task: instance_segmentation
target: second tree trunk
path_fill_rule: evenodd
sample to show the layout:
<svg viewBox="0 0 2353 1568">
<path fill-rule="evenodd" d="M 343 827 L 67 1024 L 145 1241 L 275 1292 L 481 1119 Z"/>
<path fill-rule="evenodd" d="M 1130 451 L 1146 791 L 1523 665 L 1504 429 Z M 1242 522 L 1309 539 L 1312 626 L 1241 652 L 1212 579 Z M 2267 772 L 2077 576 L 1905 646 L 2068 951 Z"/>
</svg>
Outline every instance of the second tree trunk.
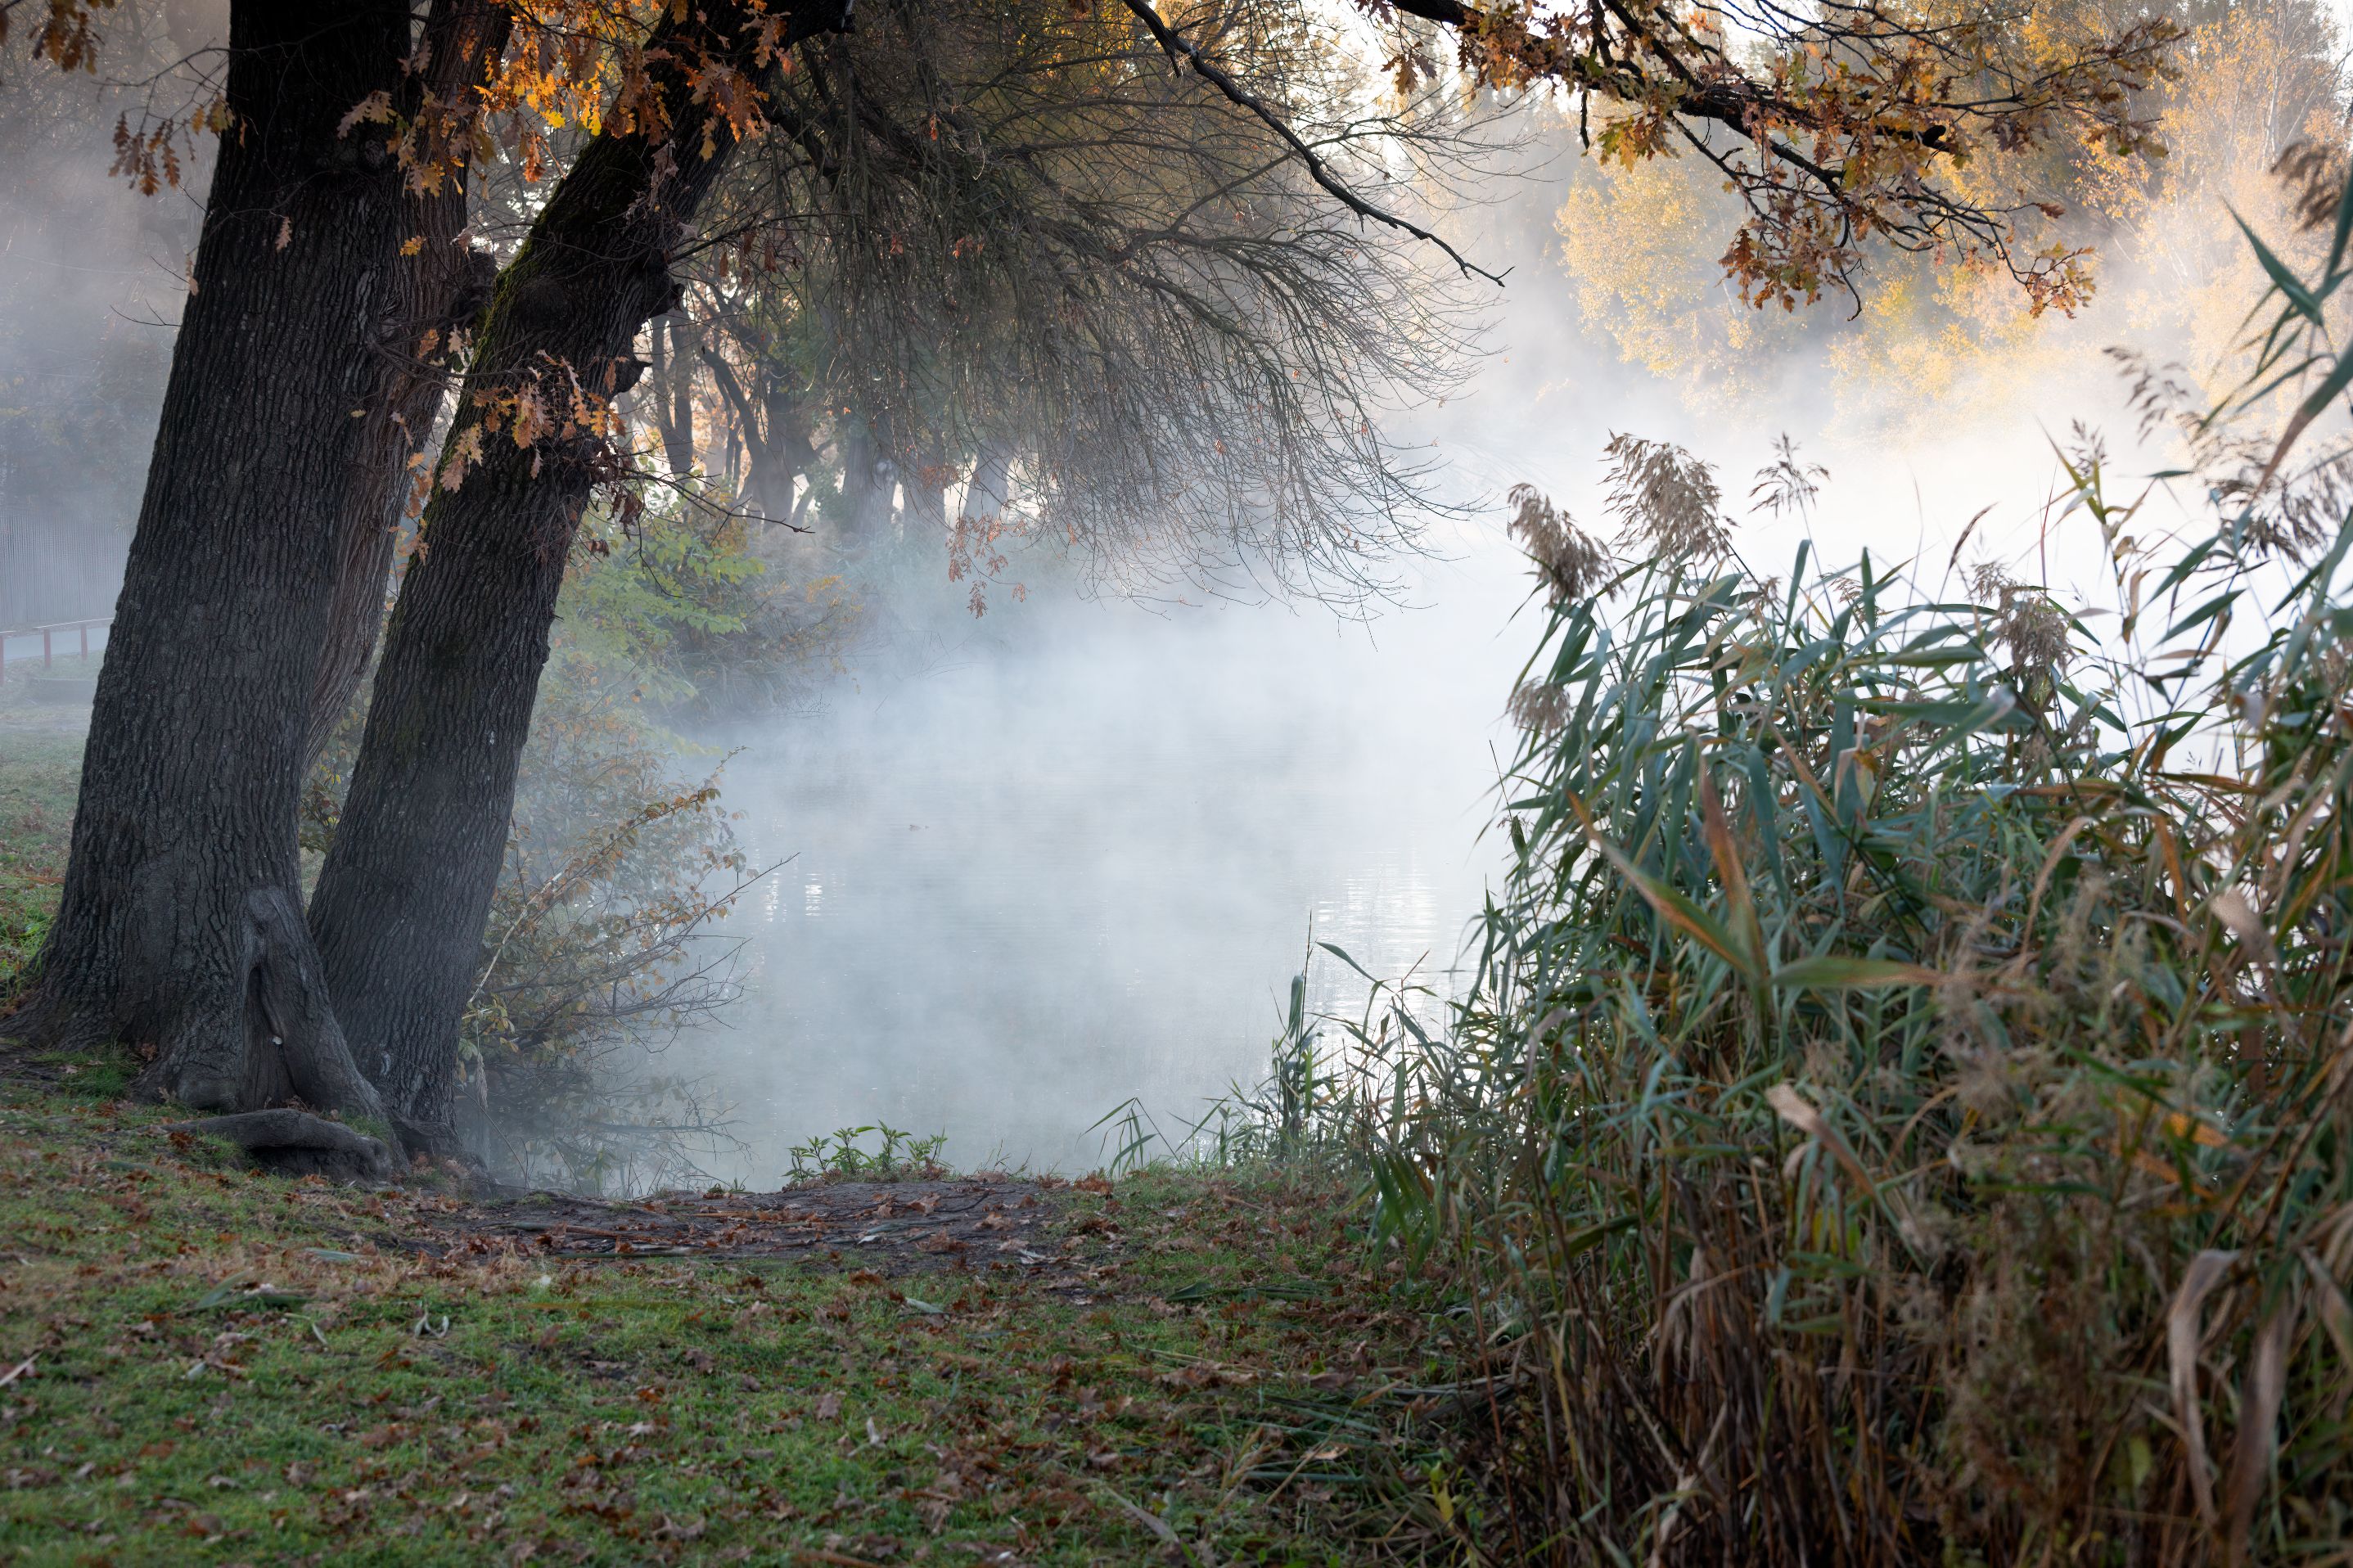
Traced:
<svg viewBox="0 0 2353 1568">
<path fill-rule="evenodd" d="M 518 769 L 573 538 L 599 481 L 612 478 L 607 433 L 585 426 L 639 374 L 630 349 L 642 324 L 675 303 L 668 256 L 717 178 L 733 142 L 729 124 L 695 94 L 696 67 L 721 62 L 754 79 L 762 75 L 761 17 L 742 3 L 666 12 L 646 57 L 668 123 L 661 134 L 612 128 L 594 139 L 559 185 L 495 289 L 444 458 L 444 471 L 390 621 L 350 793 L 310 910 L 335 1004 L 356 1056 L 407 1137 L 427 1147 L 451 1151 L 459 1024 L 480 967 L 484 922 L 503 858 Z M 840 16 L 837 4 L 794 8 L 784 47 Z"/>
</svg>

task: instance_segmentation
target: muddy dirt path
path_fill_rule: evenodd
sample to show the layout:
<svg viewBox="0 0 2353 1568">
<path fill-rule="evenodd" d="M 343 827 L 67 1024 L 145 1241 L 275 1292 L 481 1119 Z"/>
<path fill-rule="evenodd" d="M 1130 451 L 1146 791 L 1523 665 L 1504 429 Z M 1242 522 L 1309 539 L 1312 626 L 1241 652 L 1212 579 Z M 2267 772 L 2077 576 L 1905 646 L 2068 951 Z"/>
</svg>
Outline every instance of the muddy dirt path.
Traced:
<svg viewBox="0 0 2353 1568">
<path fill-rule="evenodd" d="M 810 1183 L 765 1194 L 712 1189 L 702 1194 L 669 1193 L 634 1201 L 597 1200 L 543 1192 L 468 1203 L 441 1213 L 418 1213 L 404 1238 L 408 1245 L 441 1255 L 478 1254 L 518 1247 L 554 1259 L 776 1259 L 899 1276 L 944 1268 L 1040 1275 L 1076 1292 L 1089 1288 L 1075 1273 L 1092 1248 L 1077 1235 L 1053 1189 L 1036 1181 L 988 1176 L 960 1179 Z"/>
</svg>

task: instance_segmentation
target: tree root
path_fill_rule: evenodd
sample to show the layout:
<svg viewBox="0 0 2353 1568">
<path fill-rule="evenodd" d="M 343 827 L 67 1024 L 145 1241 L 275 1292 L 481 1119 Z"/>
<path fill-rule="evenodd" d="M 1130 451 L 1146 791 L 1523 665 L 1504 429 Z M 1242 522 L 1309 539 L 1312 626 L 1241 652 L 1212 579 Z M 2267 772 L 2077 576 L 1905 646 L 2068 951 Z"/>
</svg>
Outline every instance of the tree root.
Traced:
<svg viewBox="0 0 2353 1568">
<path fill-rule="evenodd" d="M 280 1107 L 168 1124 L 168 1130 L 221 1138 L 240 1147 L 261 1169 L 290 1175 L 315 1174 L 347 1182 L 390 1180 L 397 1172 L 396 1161 L 385 1143 L 353 1128 L 301 1110 Z"/>
</svg>

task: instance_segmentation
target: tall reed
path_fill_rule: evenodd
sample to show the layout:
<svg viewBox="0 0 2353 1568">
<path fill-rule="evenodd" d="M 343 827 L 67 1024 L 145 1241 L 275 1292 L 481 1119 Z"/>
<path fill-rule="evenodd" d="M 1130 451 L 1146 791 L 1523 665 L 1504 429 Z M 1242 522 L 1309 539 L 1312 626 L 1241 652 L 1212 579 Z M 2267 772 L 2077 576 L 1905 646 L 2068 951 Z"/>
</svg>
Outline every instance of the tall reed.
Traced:
<svg viewBox="0 0 2353 1568">
<path fill-rule="evenodd" d="M 1476 981 L 1442 1037 L 1401 1029 L 1376 1042 L 1345 1126 L 1369 1167 L 1377 1232 L 1446 1298 L 1474 1400 L 1440 1433 L 1456 1468 L 1430 1473 L 1420 1510 L 1443 1556 L 1502 1563 L 2160 1563 L 2353 1561 L 2353 600 L 2338 585 L 2353 530 L 2284 531 L 2226 484 L 2212 536 L 2182 547 L 2149 545 L 2088 448 L 2069 458 L 2075 527 L 2097 530 L 2116 584 L 2118 617 L 2098 640 L 2042 590 L 1986 568 L 1951 595 L 1873 565 L 1828 573 L 1803 552 L 1784 581 L 1736 559 L 1712 474 L 1675 449 L 1620 438 L 1611 456 L 1630 568 L 1527 490 L 1516 521 L 1549 601 L 1543 651 L 1513 700 L 1524 734 L 1502 818 L 1514 858 L 1482 921 Z M 2344 277 L 2349 190 L 2325 270 L 2303 283 L 2283 263 L 2265 354 L 2286 365 Z M 2319 350 L 2301 371 L 2321 407 L 2353 378 Z M 1767 491 L 1802 503 L 1814 479 L 1785 452 Z"/>
</svg>

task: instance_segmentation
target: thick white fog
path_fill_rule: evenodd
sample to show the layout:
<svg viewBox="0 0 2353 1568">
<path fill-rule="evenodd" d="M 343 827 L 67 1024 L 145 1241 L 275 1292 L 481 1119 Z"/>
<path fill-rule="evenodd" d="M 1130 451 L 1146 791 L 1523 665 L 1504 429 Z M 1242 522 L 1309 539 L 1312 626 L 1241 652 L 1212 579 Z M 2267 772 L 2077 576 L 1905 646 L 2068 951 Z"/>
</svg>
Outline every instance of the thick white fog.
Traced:
<svg viewBox="0 0 2353 1568">
<path fill-rule="evenodd" d="M 1502 701 L 1526 647 L 1504 624 L 1523 588 L 1517 563 L 1486 538 L 1413 574 L 1423 608 L 1352 626 L 1316 607 L 1160 607 L 1062 600 L 978 624 L 928 672 L 838 690 L 824 714 L 749 733 L 726 778 L 742 836 L 761 864 L 792 856 L 727 926 L 747 942 L 746 992 L 728 1030 L 688 1037 L 665 1067 L 705 1076 L 734 1101 L 746 1149 L 723 1163 L 730 1174 L 773 1177 L 796 1135 L 873 1121 L 949 1137 L 948 1158 L 1084 1166 L 1096 1153 L 1086 1127 L 1133 1094 L 1174 1134 L 1232 1080 L 1254 1081 L 1310 928 L 1382 976 L 1420 965 L 1440 987 L 1495 855 L 1482 842 Z M 1319 952 L 1313 1000 L 1352 1005 L 1363 990 L 1338 961 Z"/>
</svg>

